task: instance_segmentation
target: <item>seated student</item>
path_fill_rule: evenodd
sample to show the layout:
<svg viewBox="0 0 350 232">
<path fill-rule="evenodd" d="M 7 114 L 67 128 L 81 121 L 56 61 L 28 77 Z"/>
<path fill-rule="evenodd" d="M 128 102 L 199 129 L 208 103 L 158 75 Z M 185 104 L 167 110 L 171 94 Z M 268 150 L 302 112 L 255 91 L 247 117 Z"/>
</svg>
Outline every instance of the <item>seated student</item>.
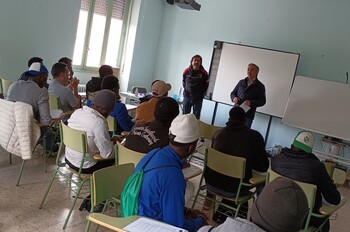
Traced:
<svg viewBox="0 0 350 232">
<path fill-rule="evenodd" d="M 113 109 L 115 104 L 115 94 L 109 90 L 101 90 L 96 96 L 92 102 L 91 108 L 86 106 L 73 112 L 71 116 L 68 120 L 68 126 L 70 127 L 87 133 L 87 151 L 86 156 L 92 159 L 89 161 L 85 161 L 83 165 L 82 173 L 90 174 L 99 169 L 113 165 L 115 163 L 113 143 L 109 136 L 106 118 Z M 71 168 L 78 171 L 81 164 L 82 157 L 82 153 L 73 150 L 67 147 L 65 151 L 65 161 Z M 106 160 L 98 161 L 93 161 L 93 155 L 98 154 Z"/>
<path fill-rule="evenodd" d="M 179 113 L 179 106 L 177 102 L 172 98 L 168 97 L 160 97 L 155 106 L 154 114 L 155 118 L 152 122 L 136 125 L 126 138 L 124 146 L 132 150 L 143 153 L 147 153 L 156 148 L 161 148 L 167 146 L 169 143 L 169 136 L 168 138 L 170 124 Z"/>
<path fill-rule="evenodd" d="M 91 80 L 88 81 L 86 85 L 86 95 L 87 99 L 92 100 L 96 94 L 97 92 L 101 90 L 101 84 L 104 77 L 113 75 L 113 69 L 111 66 L 107 65 L 102 65 L 99 69 L 99 77 L 92 77 Z"/>
<path fill-rule="evenodd" d="M 305 194 L 298 184 L 291 180 L 286 178 L 278 178 L 267 185 L 260 194 L 252 208 L 250 221 L 238 217 L 234 219 L 228 217 L 225 222 L 217 227 L 209 226 L 202 227 L 198 232 L 232 232 L 230 231 L 240 232 L 297 232 L 302 228 L 304 220 L 308 211 L 308 202 Z"/>
<path fill-rule="evenodd" d="M 81 107 L 81 97 L 78 93 L 78 86 L 79 82 L 77 79 L 73 79 L 71 83 L 72 84 L 73 92 L 67 87 L 69 78 L 69 74 L 70 72 L 67 65 L 59 62 L 60 63 L 55 63 L 52 67 L 51 72 L 53 79 L 49 87 L 48 92 L 51 94 L 57 95 L 59 98 L 62 111 L 65 112 L 72 111 Z"/>
<path fill-rule="evenodd" d="M 199 136 L 199 128 L 197 118 L 192 114 L 177 116 L 173 121 L 169 130 L 169 136 L 170 142 L 168 146 L 160 149 L 154 149 L 141 159 L 135 169 L 135 173 L 142 168 L 145 170 L 143 181 L 139 196 L 138 207 L 138 215 L 155 219 L 179 227 L 183 228 L 191 232 L 197 231 L 202 226 L 206 223 L 207 219 L 205 215 L 197 210 L 186 210 L 185 216 L 185 188 L 186 184 L 182 170 L 182 160 L 194 152 Z M 156 168 L 150 171 L 146 171 L 153 168 Z"/>
<path fill-rule="evenodd" d="M 160 80 L 154 82 L 151 88 L 152 88 L 152 93 L 153 95 L 150 100 L 147 101 L 142 103 L 136 108 L 136 112 L 135 116 L 136 124 L 150 122 L 154 120 L 154 113 L 155 105 L 159 98 L 168 95 L 168 91 L 171 90 L 171 85 Z"/>
<path fill-rule="evenodd" d="M 29 77 L 28 81 L 20 80 L 16 81 L 10 85 L 8 92 L 6 100 L 13 101 L 18 101 L 26 103 L 32 106 L 35 119 L 40 123 L 41 135 L 42 137 L 45 136 L 46 146 L 47 152 L 54 151 L 55 153 L 58 149 L 58 145 L 53 142 L 52 135 L 52 130 L 49 124 L 51 123 L 52 119 L 50 115 L 49 104 L 49 98 L 47 89 L 44 87 L 47 82 L 48 70 L 42 63 L 34 61 L 27 72 L 25 72 L 25 76 Z"/>
<path fill-rule="evenodd" d="M 340 203 L 341 197 L 326 169 L 324 165 L 312 152 L 314 142 L 314 138 L 312 133 L 308 131 L 302 131 L 297 134 L 290 149 L 286 148 L 282 149 L 282 153 L 271 159 L 271 166 L 272 170 L 282 175 L 291 179 L 316 185 L 317 189 L 315 204 L 313 212 L 319 213 L 319 209 L 322 205 L 322 198 L 329 203 L 335 205 Z M 309 225 L 317 226 L 321 225 L 324 219 L 320 218 L 312 217 Z M 329 219 L 322 228 L 322 231 L 329 231 L 330 227 Z"/>
<path fill-rule="evenodd" d="M 40 57 L 33 57 L 29 59 L 27 65 L 28 65 L 28 69 L 34 62 L 37 62 L 43 64 L 43 59 Z M 18 80 L 22 80 L 27 81 L 30 77 L 31 76 L 27 75 L 26 74 L 27 71 L 26 71 L 22 73 L 18 79 Z"/>
<path fill-rule="evenodd" d="M 114 117 L 116 119 L 117 123 L 117 129 L 116 133 L 119 134 L 124 131 L 131 131 L 132 127 L 134 126 L 134 122 L 132 122 L 132 118 L 129 115 L 126 107 L 125 104 L 120 101 L 119 88 L 120 90 L 118 78 L 112 75 L 103 78 L 101 85 L 101 89 L 107 89 L 113 91 L 116 95 L 116 101 L 114 109 L 110 114 L 110 116 Z M 91 106 L 91 104 L 92 100 L 90 98 L 87 102 L 87 106 Z"/>
<path fill-rule="evenodd" d="M 229 113 L 229 119 L 225 127 L 215 132 L 212 139 L 212 148 L 229 155 L 241 157 L 246 159 L 245 175 L 244 182 L 248 183 L 250 178 L 252 177 L 252 171 L 255 170 L 261 172 L 266 172 L 268 168 L 269 164 L 265 149 L 264 139 L 259 132 L 248 128 L 245 124 L 245 111 L 240 107 L 233 107 Z M 212 189 L 216 192 L 220 192 L 224 195 L 235 195 L 240 181 L 237 179 L 231 178 L 217 172 L 209 168 L 207 168 L 204 175 L 208 190 Z M 227 217 L 219 212 L 223 211 L 223 207 L 219 207 L 218 211 L 213 216 L 213 220 L 221 224 Z M 247 215 L 248 202 L 241 207 L 239 215 Z M 223 198 L 222 203 L 233 205 L 234 203 Z M 205 202 L 204 207 L 209 207 L 211 202 Z M 244 192 L 249 191 L 247 187 L 240 190 Z"/>
</svg>

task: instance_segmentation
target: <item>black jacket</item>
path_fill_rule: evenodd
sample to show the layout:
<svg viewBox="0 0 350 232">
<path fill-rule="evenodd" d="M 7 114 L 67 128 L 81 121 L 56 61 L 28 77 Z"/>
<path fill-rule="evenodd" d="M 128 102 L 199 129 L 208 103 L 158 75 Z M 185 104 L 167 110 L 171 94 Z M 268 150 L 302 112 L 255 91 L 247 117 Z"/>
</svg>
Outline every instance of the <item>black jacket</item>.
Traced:
<svg viewBox="0 0 350 232">
<path fill-rule="evenodd" d="M 254 130 L 248 128 L 242 123 L 229 121 L 226 127 L 217 131 L 213 136 L 212 141 L 212 147 L 221 152 L 234 156 L 246 158 L 246 165 L 244 182 L 248 183 L 252 175 L 252 171 L 253 169 L 260 172 L 266 172 L 268 168 L 269 164 L 265 149 L 264 140 L 260 133 Z M 215 187 L 230 192 L 235 193 L 239 184 L 239 180 L 220 174 L 213 170 L 207 168 L 204 174 L 205 180 L 206 182 Z"/>
<path fill-rule="evenodd" d="M 248 78 L 244 79 L 240 80 L 234 89 L 231 93 L 230 98 L 231 96 L 231 101 L 233 101 L 234 97 L 238 97 L 240 100 L 237 105 L 241 105 L 245 100 L 250 100 L 251 104 L 250 108 L 246 113 L 246 118 L 254 119 L 256 108 L 265 105 L 266 102 L 265 87 L 257 78 L 249 87 L 248 84 Z"/>
<path fill-rule="evenodd" d="M 191 66 L 190 67 L 184 70 L 183 77 L 184 96 L 192 100 L 200 100 L 204 98 L 206 90 L 207 90 L 209 83 L 208 75 L 206 70 L 205 70 L 202 65 L 199 70 L 193 70 Z"/>
<path fill-rule="evenodd" d="M 338 204 L 340 201 L 340 194 L 333 183 L 332 179 L 330 178 L 324 165 L 314 154 L 301 151 L 294 151 L 285 147 L 280 155 L 275 156 L 271 161 L 271 166 L 272 170 L 286 177 L 290 178 L 294 180 L 313 184 L 317 186 L 317 191 L 315 203 L 314 212 L 318 212 L 319 209 L 322 205 L 322 195 L 328 203 L 333 204 Z"/>
</svg>

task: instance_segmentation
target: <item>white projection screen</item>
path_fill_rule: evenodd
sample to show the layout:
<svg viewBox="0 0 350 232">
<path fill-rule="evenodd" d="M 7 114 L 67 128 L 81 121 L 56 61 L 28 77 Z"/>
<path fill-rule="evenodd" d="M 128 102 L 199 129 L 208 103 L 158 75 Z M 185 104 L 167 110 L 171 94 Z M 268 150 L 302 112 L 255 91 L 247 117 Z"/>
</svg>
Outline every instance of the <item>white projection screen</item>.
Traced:
<svg viewBox="0 0 350 232">
<path fill-rule="evenodd" d="M 349 121 L 350 117 L 350 106 L 349 102 L 350 96 L 350 85 L 306 77 L 298 76 L 295 79 L 285 112 L 281 123 L 295 127 L 312 131 L 321 134 L 344 140 L 350 141 L 350 125 Z"/>
<path fill-rule="evenodd" d="M 207 97 L 211 100 L 231 105 L 233 105 L 230 99 L 230 94 L 239 81 L 247 76 L 247 67 L 249 63 L 254 63 L 258 65 L 260 69 L 258 79 L 265 85 L 267 102 L 265 106 L 257 108 L 258 112 L 282 118 L 288 99 L 289 95 L 294 79 L 299 58 L 299 54 L 273 50 L 223 42 L 215 41 L 214 47 L 213 58 L 217 60 L 216 68 L 212 69 L 215 62 L 212 61 L 210 75 L 210 83 L 207 93 Z M 219 50 L 215 46 L 220 43 Z"/>
</svg>

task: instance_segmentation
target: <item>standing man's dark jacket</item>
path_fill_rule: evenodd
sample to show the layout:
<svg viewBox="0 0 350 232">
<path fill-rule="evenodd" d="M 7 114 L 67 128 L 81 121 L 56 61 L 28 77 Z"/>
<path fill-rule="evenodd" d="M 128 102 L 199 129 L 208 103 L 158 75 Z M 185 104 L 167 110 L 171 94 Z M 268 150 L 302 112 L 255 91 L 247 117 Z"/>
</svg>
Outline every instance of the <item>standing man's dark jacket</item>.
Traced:
<svg viewBox="0 0 350 232">
<path fill-rule="evenodd" d="M 272 170 L 286 177 L 290 178 L 294 180 L 308 183 L 313 184 L 317 186 L 317 191 L 315 203 L 314 212 L 318 212 L 320 207 L 322 206 L 322 195 L 326 201 L 331 204 L 340 204 L 340 194 L 333 183 L 332 179 L 330 178 L 324 165 L 315 155 L 311 153 L 307 153 L 303 151 L 296 151 L 286 148 L 282 150 L 282 153 L 274 157 L 271 161 L 271 166 Z"/>
<path fill-rule="evenodd" d="M 208 74 L 202 65 L 199 70 L 193 70 L 190 66 L 184 70 L 183 77 L 184 96 L 187 97 L 192 100 L 200 100 L 204 98 L 206 90 L 207 90 L 209 84 L 208 79 Z"/>
<path fill-rule="evenodd" d="M 246 165 L 244 182 L 249 183 L 249 180 L 252 176 L 252 169 L 261 172 L 266 172 L 268 168 L 269 164 L 265 149 L 264 140 L 260 133 L 245 126 L 244 121 L 233 121 L 229 120 L 226 127 L 217 131 L 213 136 L 212 141 L 212 147 L 221 152 L 234 156 L 246 158 Z M 239 184 L 239 180 L 220 174 L 213 170 L 207 168 L 204 174 L 206 182 L 215 187 L 226 191 L 235 193 Z M 244 120 L 244 112 L 241 108 L 233 108 L 233 110 L 242 110 L 243 118 Z"/>
<path fill-rule="evenodd" d="M 252 119 L 253 121 L 255 114 L 257 106 L 258 107 L 265 105 L 266 101 L 265 88 L 264 84 L 263 84 L 257 79 L 250 85 L 248 87 L 248 78 L 247 78 L 240 80 L 234 89 L 231 93 L 230 97 L 232 102 L 235 97 L 237 97 L 241 100 L 234 106 L 240 105 L 246 100 L 250 100 L 251 104 L 250 108 L 246 113 L 246 117 Z"/>
</svg>

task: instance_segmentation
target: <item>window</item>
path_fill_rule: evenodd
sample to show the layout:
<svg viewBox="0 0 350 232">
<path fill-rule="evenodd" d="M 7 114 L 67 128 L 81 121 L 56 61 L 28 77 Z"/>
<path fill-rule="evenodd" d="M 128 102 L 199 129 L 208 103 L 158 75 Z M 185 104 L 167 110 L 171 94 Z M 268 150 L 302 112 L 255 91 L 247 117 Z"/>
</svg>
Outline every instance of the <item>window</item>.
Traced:
<svg viewBox="0 0 350 232">
<path fill-rule="evenodd" d="M 79 68 L 83 69 L 96 68 L 103 64 L 107 64 L 113 67 L 119 67 L 121 62 L 121 57 L 127 29 L 130 0 L 82 0 L 81 5 L 76 38 L 73 59 L 73 64 Z"/>
</svg>

